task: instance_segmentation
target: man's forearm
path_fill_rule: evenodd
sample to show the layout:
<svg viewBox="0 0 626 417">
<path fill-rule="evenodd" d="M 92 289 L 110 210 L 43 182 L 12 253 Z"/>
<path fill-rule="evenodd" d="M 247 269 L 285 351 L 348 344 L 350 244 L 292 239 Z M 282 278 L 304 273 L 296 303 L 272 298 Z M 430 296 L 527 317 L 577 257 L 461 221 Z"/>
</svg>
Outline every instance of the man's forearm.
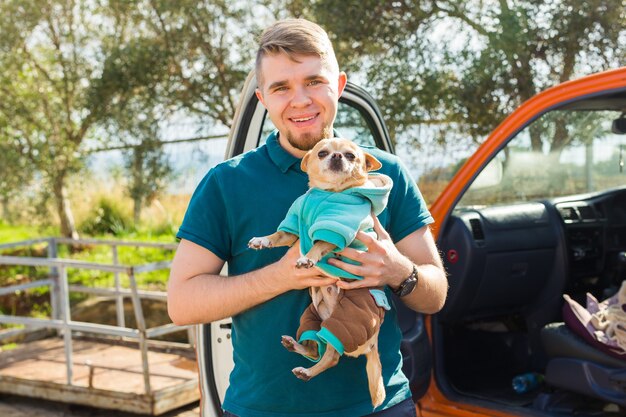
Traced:
<svg viewBox="0 0 626 417">
<path fill-rule="evenodd" d="M 283 292 L 280 288 L 271 285 L 268 278 L 272 272 L 272 264 L 264 268 L 248 273 L 237 276 L 224 276 L 208 274 L 202 274 L 183 280 L 170 279 L 168 287 L 168 310 L 173 322 L 179 325 L 206 323 L 233 316 L 271 299 Z"/>
<path fill-rule="evenodd" d="M 418 282 L 415 290 L 411 293 L 400 299 L 412 310 L 428 314 L 432 314 L 438 312 L 443 306 L 445 302 L 447 291 L 447 279 L 444 270 L 437 266 L 429 264 L 417 265 L 418 277 Z"/>
</svg>

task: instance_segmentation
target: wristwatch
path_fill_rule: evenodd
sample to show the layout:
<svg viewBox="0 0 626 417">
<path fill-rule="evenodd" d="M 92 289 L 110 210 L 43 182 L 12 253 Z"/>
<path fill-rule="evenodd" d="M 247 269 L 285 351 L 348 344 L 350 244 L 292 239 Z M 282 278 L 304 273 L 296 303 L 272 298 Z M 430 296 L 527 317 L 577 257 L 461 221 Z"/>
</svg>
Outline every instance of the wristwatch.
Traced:
<svg viewBox="0 0 626 417">
<path fill-rule="evenodd" d="M 413 292 L 416 287 L 418 280 L 418 274 L 417 267 L 413 264 L 413 269 L 410 275 L 401 283 L 397 289 L 391 289 L 398 297 L 403 297 Z"/>
</svg>

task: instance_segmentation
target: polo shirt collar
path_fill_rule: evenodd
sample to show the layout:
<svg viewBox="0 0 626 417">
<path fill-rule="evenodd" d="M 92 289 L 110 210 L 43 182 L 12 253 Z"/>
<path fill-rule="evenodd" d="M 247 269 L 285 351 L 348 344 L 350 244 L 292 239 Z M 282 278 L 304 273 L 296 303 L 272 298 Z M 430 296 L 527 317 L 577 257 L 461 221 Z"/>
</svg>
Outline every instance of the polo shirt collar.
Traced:
<svg viewBox="0 0 626 417">
<path fill-rule="evenodd" d="M 300 163 L 301 159 L 294 156 L 287 152 L 280 144 L 278 140 L 278 130 L 274 130 L 268 137 L 266 141 L 266 144 L 270 159 L 271 159 L 276 166 L 280 169 L 282 173 L 286 173 L 294 164 Z"/>
<path fill-rule="evenodd" d="M 286 173 L 294 164 L 297 164 L 298 170 L 302 158 L 298 158 L 292 155 L 281 146 L 278 139 L 279 133 L 277 129 L 271 132 L 266 141 L 266 144 L 270 158 L 276 166 L 280 169 L 282 173 Z M 333 135 L 336 137 L 340 137 L 337 131 L 333 129 Z"/>
</svg>

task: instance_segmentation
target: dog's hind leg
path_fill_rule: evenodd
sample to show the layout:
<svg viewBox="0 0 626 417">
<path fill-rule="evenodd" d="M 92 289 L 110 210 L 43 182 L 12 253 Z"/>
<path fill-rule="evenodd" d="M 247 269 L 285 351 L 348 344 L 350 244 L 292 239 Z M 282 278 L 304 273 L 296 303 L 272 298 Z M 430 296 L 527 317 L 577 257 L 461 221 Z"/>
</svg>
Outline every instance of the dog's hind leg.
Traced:
<svg viewBox="0 0 626 417">
<path fill-rule="evenodd" d="M 289 336 L 282 336 L 281 341 L 282 345 L 288 350 L 310 358 L 316 360 L 317 360 L 319 356 L 317 344 L 316 342 L 309 340 L 305 341 L 301 344 L 296 341 L 293 337 Z"/>
<path fill-rule="evenodd" d="M 382 369 L 378 349 L 378 342 L 376 339 L 371 349 L 365 354 L 367 359 L 366 368 L 368 379 L 368 385 L 371 397 L 372 404 L 375 408 L 382 404 L 386 396 L 382 375 Z"/>
<path fill-rule="evenodd" d="M 297 378 L 307 381 L 316 376 L 327 369 L 332 367 L 336 365 L 339 361 L 340 355 L 332 345 L 328 344 L 325 352 L 321 359 L 313 366 L 309 368 L 298 367 L 293 369 L 292 371 Z"/>
</svg>

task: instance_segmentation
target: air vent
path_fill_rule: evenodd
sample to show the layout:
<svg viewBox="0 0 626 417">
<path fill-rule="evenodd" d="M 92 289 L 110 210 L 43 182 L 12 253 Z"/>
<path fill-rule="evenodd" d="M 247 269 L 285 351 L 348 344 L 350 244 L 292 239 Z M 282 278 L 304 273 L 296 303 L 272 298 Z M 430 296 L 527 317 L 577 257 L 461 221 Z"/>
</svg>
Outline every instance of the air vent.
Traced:
<svg viewBox="0 0 626 417">
<path fill-rule="evenodd" d="M 576 221 L 579 219 L 578 215 L 574 207 L 571 207 L 563 206 L 558 208 L 558 210 L 562 217 L 564 221 Z"/>
<path fill-rule="evenodd" d="M 592 206 L 578 206 L 578 211 L 582 220 L 596 220 L 596 214 Z"/>
<path fill-rule="evenodd" d="M 604 206 L 601 204 L 599 203 L 594 205 L 596 213 L 597 213 L 599 219 L 605 219 L 606 217 L 604 210 Z"/>
<path fill-rule="evenodd" d="M 469 220 L 474 240 L 484 240 L 485 237 L 481 222 L 478 218 L 474 218 Z"/>
</svg>

